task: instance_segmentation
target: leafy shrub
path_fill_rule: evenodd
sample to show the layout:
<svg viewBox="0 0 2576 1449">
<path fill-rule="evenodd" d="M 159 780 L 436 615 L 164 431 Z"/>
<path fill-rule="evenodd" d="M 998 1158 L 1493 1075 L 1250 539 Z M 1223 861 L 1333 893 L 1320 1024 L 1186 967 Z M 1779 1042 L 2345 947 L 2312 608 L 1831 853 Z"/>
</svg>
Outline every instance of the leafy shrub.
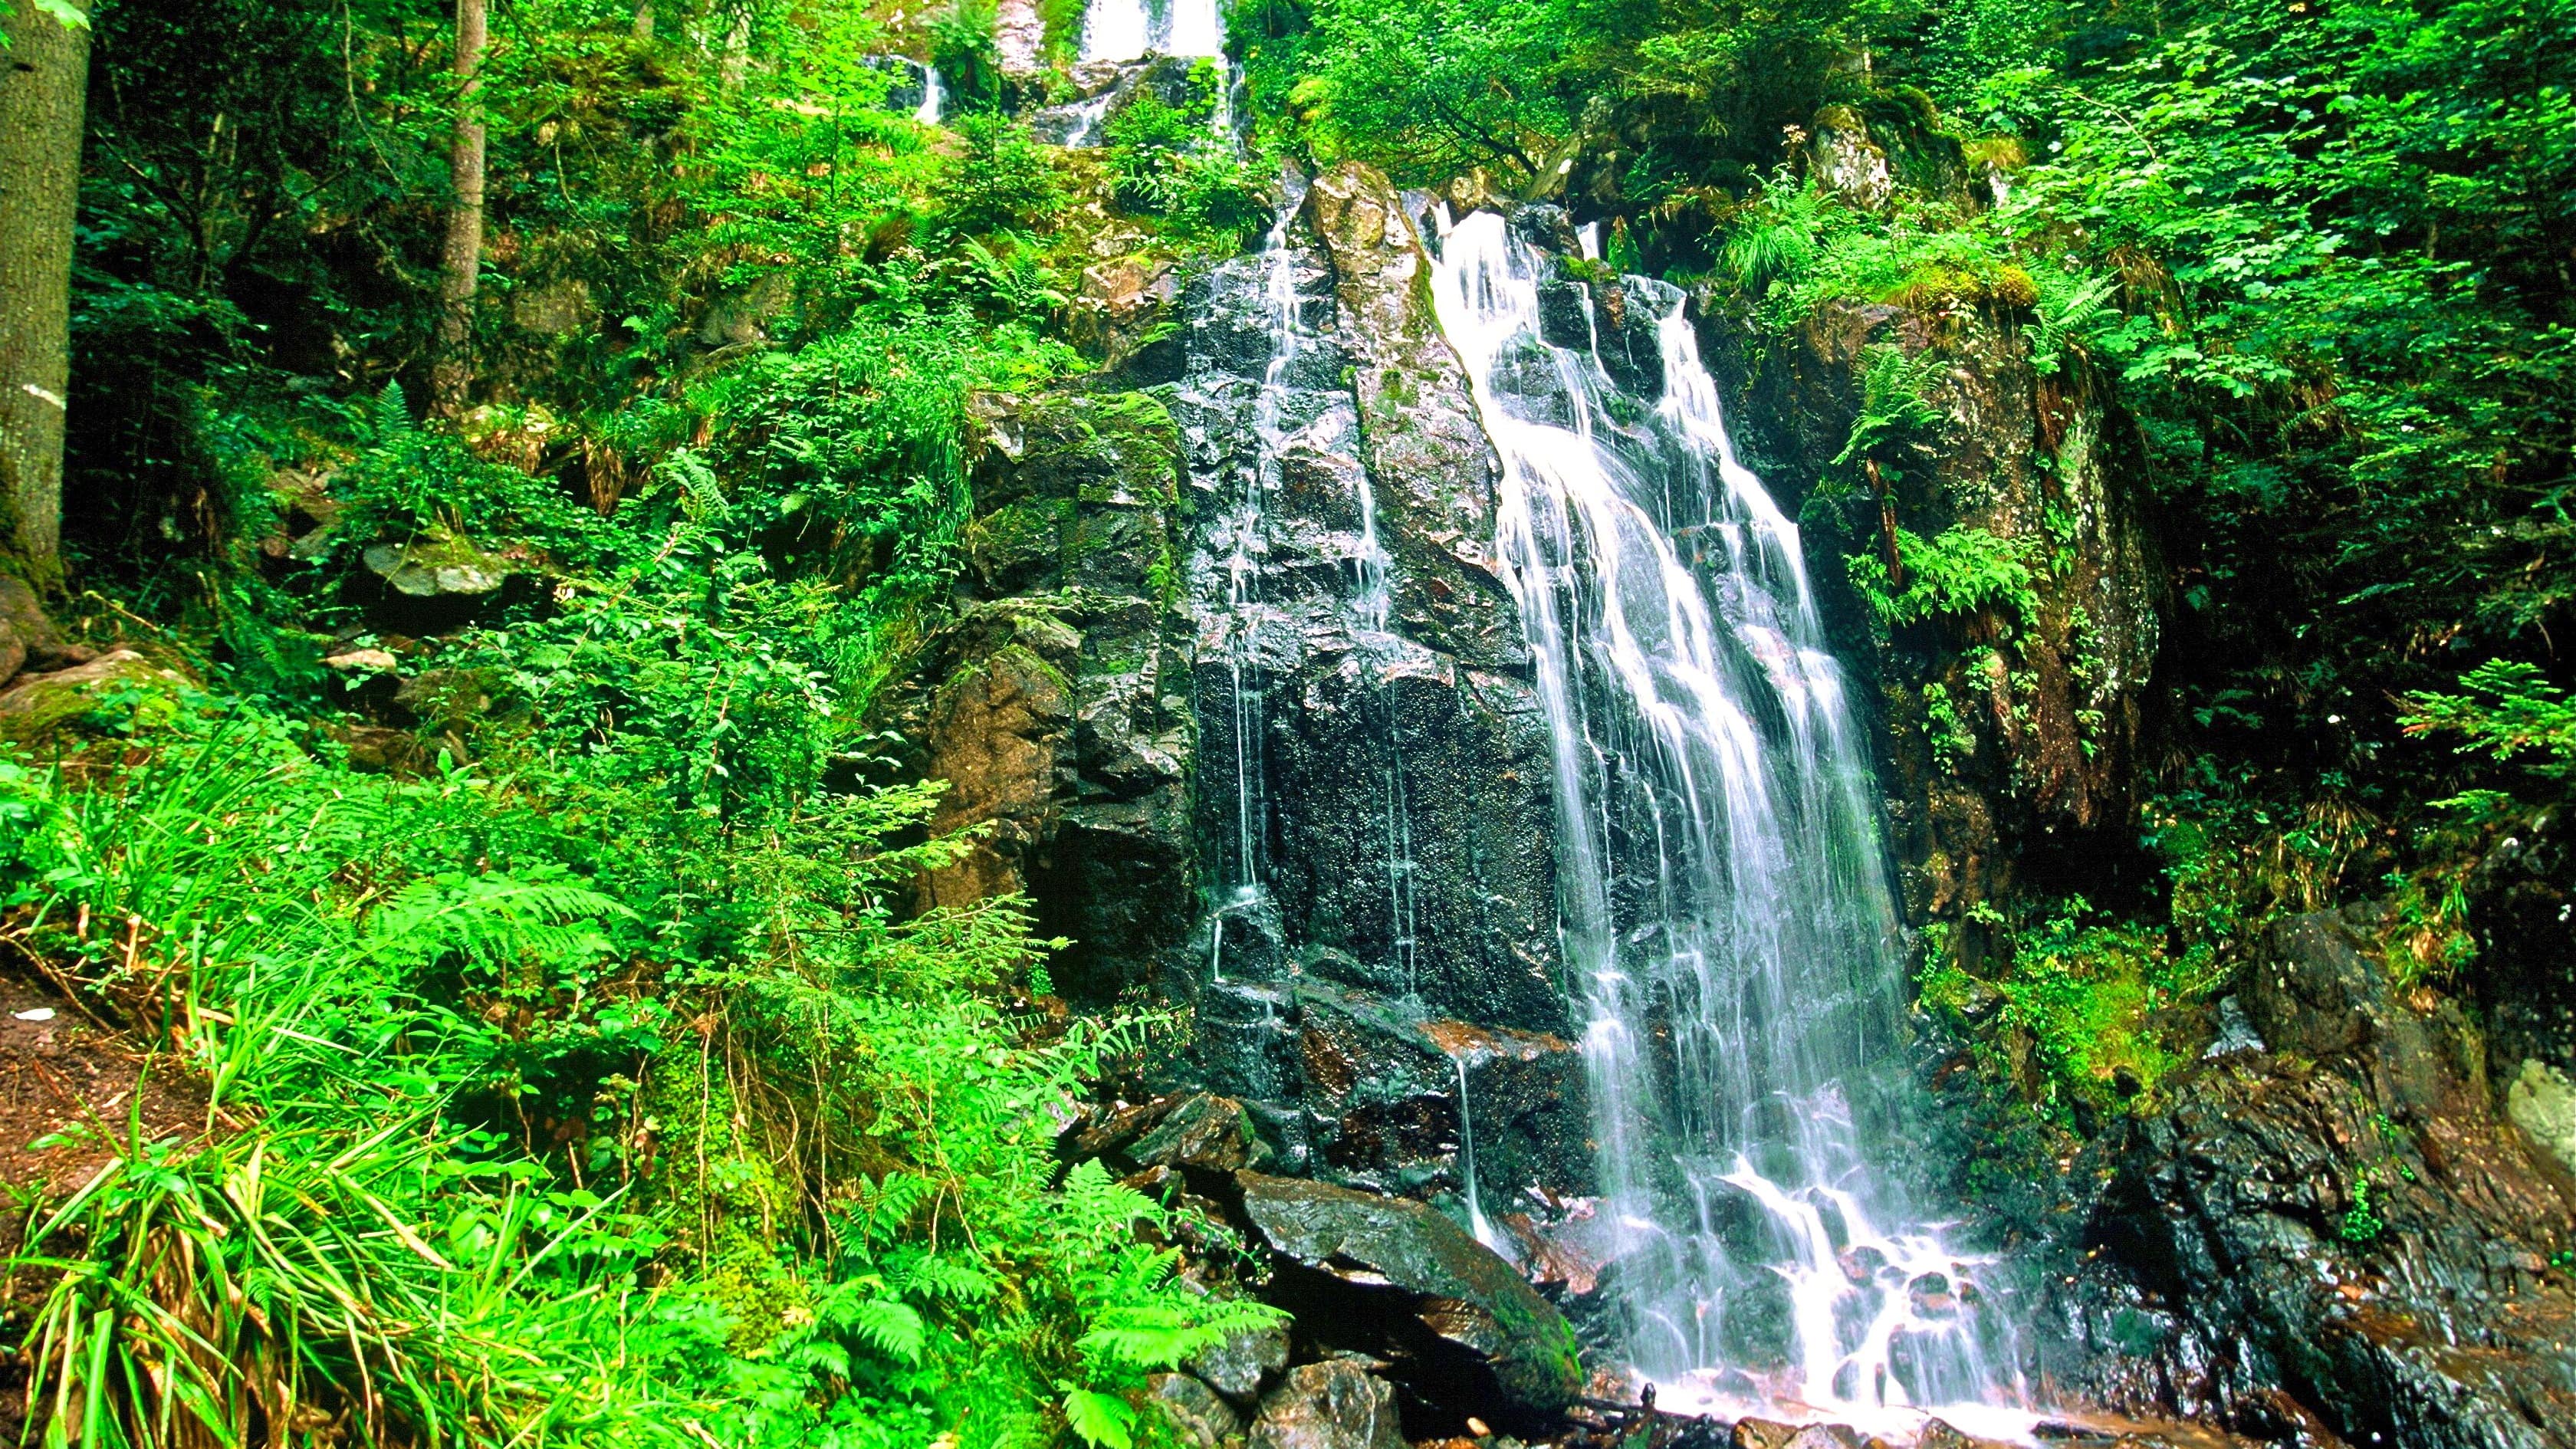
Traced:
<svg viewBox="0 0 2576 1449">
<path fill-rule="evenodd" d="M 941 224 L 960 234 L 978 236 L 1002 229 L 1027 229 L 1037 224 L 1061 203 L 1062 190 L 1051 154 L 1031 137 L 1025 125 L 994 112 L 977 112 L 959 116 L 953 126 L 963 147 L 941 172 L 931 194 Z"/>
<path fill-rule="evenodd" d="M 1138 90 L 1107 123 L 1105 135 L 1116 197 L 1124 206 L 1159 218 L 1179 237 L 1232 251 L 1243 246 L 1269 224 L 1268 190 L 1251 160 L 1239 151 L 1233 136 L 1218 128 L 1215 89 L 1225 83 L 1222 75 L 1203 62 L 1193 71 L 1194 99 L 1185 107 L 1174 107 L 1149 88 Z"/>
<path fill-rule="evenodd" d="M 332 477 L 332 491 L 344 510 L 333 524 L 334 535 L 354 546 L 450 534 L 525 538 L 585 560 L 601 541 L 596 516 L 572 503 L 552 480 L 473 457 L 450 431 L 420 428 L 410 416 L 408 401 L 398 384 L 388 382 L 374 401 L 365 442 Z"/>
<path fill-rule="evenodd" d="M 1929 961 L 1922 985 L 1924 1001 L 1966 1021 L 1981 1014 L 1980 997 L 1999 994 L 2002 1006 L 1974 1034 L 1988 1070 L 2001 1078 L 2011 1074 L 2004 1040 L 2026 1033 L 2041 1068 L 2034 1107 L 2062 1125 L 2075 1125 L 2077 1110 L 2097 1116 L 2151 1106 L 2158 1082 L 2183 1060 L 2187 1043 L 2176 1038 L 2174 1012 L 2204 1001 L 2225 978 L 2214 951 L 2201 946 L 2175 954 L 2158 928 L 2100 919 L 2081 896 L 2062 900 L 2038 923 L 2002 932 L 2009 957 L 2001 973 L 1982 983 L 1946 958 Z"/>
</svg>

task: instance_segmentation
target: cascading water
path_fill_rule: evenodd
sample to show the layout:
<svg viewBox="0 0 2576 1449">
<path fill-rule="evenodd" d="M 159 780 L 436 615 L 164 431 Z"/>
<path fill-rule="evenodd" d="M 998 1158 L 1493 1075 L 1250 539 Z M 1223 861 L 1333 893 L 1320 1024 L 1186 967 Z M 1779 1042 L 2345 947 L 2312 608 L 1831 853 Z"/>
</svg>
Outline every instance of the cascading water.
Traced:
<svg viewBox="0 0 2576 1449">
<path fill-rule="evenodd" d="M 1588 1018 L 1584 1043 L 1605 1215 L 1614 1225 L 1630 1361 L 1676 1404 L 1689 1397 L 1809 1407 L 1857 1422 L 1911 1419 L 1907 1406 L 2002 1407 L 2018 1400 L 2007 1329 L 1978 1281 L 1984 1261 L 1955 1254 L 1914 1217 L 1896 1171 L 1907 1085 L 1899 1050 L 1902 983 L 1898 933 L 1865 745 L 1808 585 L 1796 529 L 1735 455 L 1678 291 L 1645 278 L 1622 283 L 1627 309 L 1652 308 L 1660 398 L 1614 385 L 1587 303 L 1588 336 L 1551 336 L 1542 289 L 1561 286 L 1550 258 L 1489 211 L 1446 227 L 1435 272 L 1434 301 L 1503 464 L 1496 543 L 1521 614 L 1554 740 L 1561 936 Z"/>
<path fill-rule="evenodd" d="M 1296 204 L 1283 205 L 1259 255 L 1265 315 L 1272 350 L 1253 404 L 1251 422 L 1256 446 L 1253 466 L 1243 474 L 1243 494 L 1223 526 L 1230 545 L 1226 561 L 1228 626 L 1225 653 L 1231 674 L 1236 774 L 1236 849 L 1231 880 L 1234 904 L 1257 903 L 1261 889 L 1261 823 L 1263 704 L 1256 632 L 1262 621 L 1259 599 L 1266 550 L 1265 503 L 1280 486 L 1281 460 L 1289 430 L 1290 381 L 1303 340 L 1296 257 L 1288 239 Z"/>
<path fill-rule="evenodd" d="M 1223 54 L 1226 32 L 1215 0 L 1093 0 L 1085 14 L 1080 58 L 1084 61 L 1132 61 L 1153 53 L 1184 57 L 1211 57 Z"/>
<path fill-rule="evenodd" d="M 921 68 L 923 95 L 913 117 L 922 124 L 935 125 L 942 121 L 944 113 L 945 91 L 940 73 L 935 65 L 923 64 Z"/>
</svg>

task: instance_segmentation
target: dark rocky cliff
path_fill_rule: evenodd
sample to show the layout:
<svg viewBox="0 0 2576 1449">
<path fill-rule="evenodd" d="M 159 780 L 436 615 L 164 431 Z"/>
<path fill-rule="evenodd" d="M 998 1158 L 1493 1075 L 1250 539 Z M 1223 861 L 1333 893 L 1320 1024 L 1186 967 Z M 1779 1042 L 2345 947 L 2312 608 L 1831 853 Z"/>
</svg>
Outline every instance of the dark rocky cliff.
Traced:
<svg viewBox="0 0 2576 1449">
<path fill-rule="evenodd" d="M 1158 1087 L 1208 1087 L 1246 1100 L 1287 1168 L 1368 1187 L 1437 1197 L 1462 1191 L 1460 1081 L 1473 1105 L 1481 1168 L 1509 1194 L 1533 1183 L 1572 1193 L 1588 1178 L 1582 1087 L 1555 950 L 1547 749 L 1513 607 L 1491 560 L 1494 469 L 1461 372 L 1431 318 L 1423 251 L 1384 178 L 1354 167 L 1317 180 L 1286 233 L 1300 351 L 1277 384 L 1278 438 L 1266 440 L 1255 416 L 1274 355 L 1270 256 L 1130 280 L 1109 373 L 979 412 L 970 445 L 976 516 L 965 533 L 966 572 L 894 726 L 918 741 L 927 773 L 952 785 L 937 826 L 990 829 L 971 856 L 927 885 L 932 902 L 1026 891 L 1046 932 L 1072 938 L 1053 975 L 1077 1002 L 1145 991 L 1189 1009 L 1190 1051 L 1158 1068 Z M 1382 629 L 1354 606 L 1366 496 L 1389 564 L 1390 606 Z"/>
</svg>

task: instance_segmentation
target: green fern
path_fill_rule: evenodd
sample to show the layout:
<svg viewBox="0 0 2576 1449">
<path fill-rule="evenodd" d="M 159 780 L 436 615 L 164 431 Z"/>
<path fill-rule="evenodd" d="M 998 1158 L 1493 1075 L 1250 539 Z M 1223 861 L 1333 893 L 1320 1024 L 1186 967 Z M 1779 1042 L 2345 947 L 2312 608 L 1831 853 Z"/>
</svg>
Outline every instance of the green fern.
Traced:
<svg viewBox="0 0 2576 1449">
<path fill-rule="evenodd" d="M 845 1305 L 827 1321 L 830 1326 L 884 1357 L 907 1367 L 919 1365 L 928 1345 L 928 1326 L 920 1313 L 897 1298 L 869 1297 Z"/>
<path fill-rule="evenodd" d="M 2035 618 L 2040 607 L 2030 557 L 2035 550 L 2030 541 L 2006 539 L 1976 527 L 1959 524 L 1928 541 L 1904 529 L 1896 530 L 1897 571 L 1875 554 L 1854 555 L 1847 560 L 1851 580 L 1882 622 L 1891 626 L 1924 623 L 1935 619 L 1986 614 L 1996 616 L 2007 629 Z"/>
<path fill-rule="evenodd" d="M 2117 276 L 2107 274 L 2090 278 L 2076 277 L 2044 267 L 2034 275 L 2039 294 L 2036 308 L 2040 324 L 2032 346 L 2033 369 L 2043 376 L 2053 376 L 2062 368 L 2069 345 L 2081 335 L 2094 330 L 2105 314 L 2114 312 L 2108 301 L 2118 285 Z"/>
<path fill-rule="evenodd" d="M 1814 265 L 1822 253 L 1827 223 L 1828 199 L 1812 185 L 1791 189 L 1783 177 L 1776 177 L 1762 195 L 1762 202 L 1723 244 L 1724 261 L 1747 288 L 1758 292 L 1780 283 L 1792 283 Z"/>
<path fill-rule="evenodd" d="M 1864 353 L 1861 404 L 1845 444 L 1832 463 L 1839 469 L 1875 460 L 1886 478 L 1900 477 L 1892 458 L 1901 451 L 1919 451 L 1925 439 L 1938 431 L 1948 419 L 1923 394 L 1937 372 L 1938 361 L 1929 353 L 1911 359 L 1896 344 L 1871 344 Z"/>
<path fill-rule="evenodd" d="M 373 447 L 392 454 L 407 451 L 416 440 L 418 431 L 411 417 L 406 396 L 398 382 L 388 381 L 377 397 L 373 414 Z"/>
<path fill-rule="evenodd" d="M 1063 1406 L 1068 1425 L 1077 1436 L 1094 1449 L 1132 1449 L 1134 1439 L 1135 1409 L 1123 1400 L 1113 1395 L 1092 1390 L 1077 1389 L 1067 1393 Z"/>
<path fill-rule="evenodd" d="M 476 875 L 448 872 L 415 881 L 373 912 L 368 922 L 366 947 L 376 958 L 398 966 L 422 966 L 453 956 L 481 968 L 497 969 L 531 959 L 551 965 L 595 959 L 610 948 L 598 925 L 603 919 L 632 917 L 630 909 L 555 866 L 516 875 L 498 872 Z"/>
</svg>

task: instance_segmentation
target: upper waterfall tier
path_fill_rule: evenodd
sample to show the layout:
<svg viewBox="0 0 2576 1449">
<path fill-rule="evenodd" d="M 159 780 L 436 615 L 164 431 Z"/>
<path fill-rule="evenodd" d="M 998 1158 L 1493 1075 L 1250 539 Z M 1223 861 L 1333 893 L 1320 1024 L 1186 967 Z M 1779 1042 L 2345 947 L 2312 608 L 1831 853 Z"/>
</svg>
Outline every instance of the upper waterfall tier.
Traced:
<svg viewBox="0 0 2576 1449">
<path fill-rule="evenodd" d="M 1183 57 L 1212 57 L 1224 54 L 1226 34 L 1216 0 L 1092 0 L 1084 19 L 1081 53 L 1083 61 L 1129 61 L 1154 53 Z"/>
</svg>

